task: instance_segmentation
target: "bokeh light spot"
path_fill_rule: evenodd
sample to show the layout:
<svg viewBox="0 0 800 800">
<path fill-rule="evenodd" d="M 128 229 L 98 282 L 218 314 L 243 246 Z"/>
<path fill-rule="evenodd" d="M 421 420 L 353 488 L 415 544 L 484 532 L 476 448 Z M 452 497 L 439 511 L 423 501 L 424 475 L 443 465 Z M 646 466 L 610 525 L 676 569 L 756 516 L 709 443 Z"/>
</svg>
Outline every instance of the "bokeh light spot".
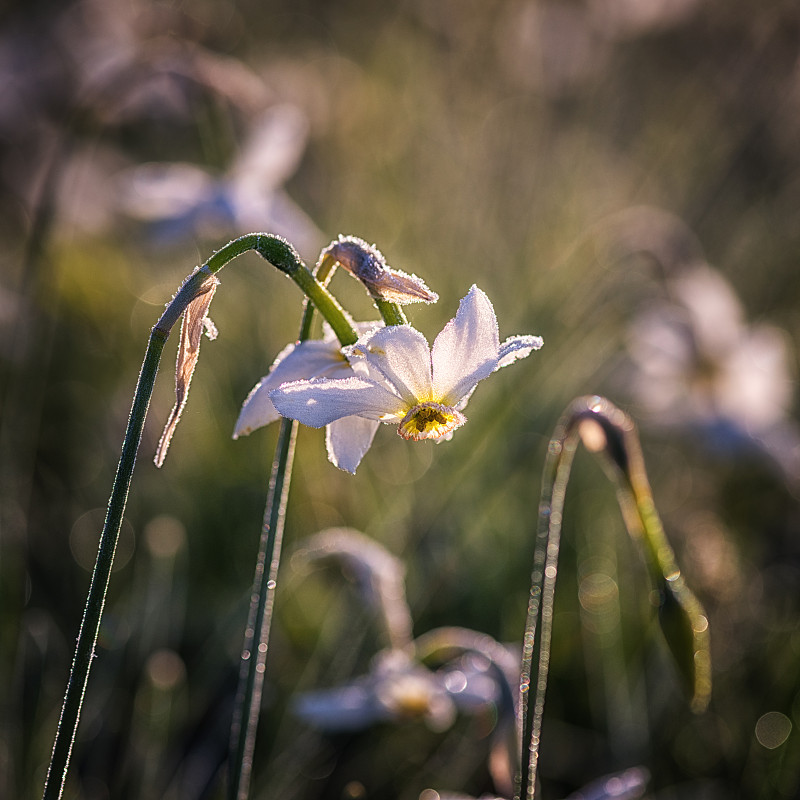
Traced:
<svg viewBox="0 0 800 800">
<path fill-rule="evenodd" d="M 792 723 L 790 719 L 782 713 L 777 711 L 772 711 L 761 716 L 757 722 L 755 728 L 755 734 L 759 744 L 768 749 L 775 749 L 785 743 L 791 733 Z"/>
<path fill-rule="evenodd" d="M 153 686 L 163 691 L 168 691 L 174 689 L 185 680 L 186 672 L 184 662 L 177 653 L 170 649 L 161 649 L 152 653 L 146 662 L 146 672 Z"/>
<path fill-rule="evenodd" d="M 73 525 L 69 537 L 69 546 L 74 559 L 83 569 L 89 572 L 93 570 L 98 550 L 99 539 L 102 531 L 105 517 L 105 508 L 95 508 L 85 513 L 78 518 Z M 126 566 L 133 554 L 135 547 L 135 537 L 133 527 L 128 520 L 124 519 L 122 525 L 115 553 L 113 571 L 116 572 Z"/>
<path fill-rule="evenodd" d="M 174 558 L 184 545 L 186 540 L 185 527 L 181 521 L 174 517 L 166 515 L 160 515 L 151 520 L 144 528 L 144 537 L 147 548 L 154 557 L 167 559 Z"/>
</svg>

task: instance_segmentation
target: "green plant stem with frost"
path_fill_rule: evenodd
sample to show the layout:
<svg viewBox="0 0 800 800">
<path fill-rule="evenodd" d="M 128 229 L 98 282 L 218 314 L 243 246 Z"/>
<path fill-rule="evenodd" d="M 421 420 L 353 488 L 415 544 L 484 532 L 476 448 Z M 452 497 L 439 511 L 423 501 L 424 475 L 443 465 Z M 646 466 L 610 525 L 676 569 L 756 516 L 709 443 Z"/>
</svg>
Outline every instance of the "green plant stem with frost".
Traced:
<svg viewBox="0 0 800 800">
<path fill-rule="evenodd" d="M 286 507 L 289 491 L 297 427 L 297 422 L 283 418 L 280 425 L 258 553 L 250 608 L 241 660 L 239 682 L 231 731 L 231 744 L 229 770 L 229 797 L 235 800 L 244 800 L 248 797 L 252 771 L 252 763 L 259 717 L 266 661 L 280 558 Z"/>
<path fill-rule="evenodd" d="M 401 307 L 397 304 L 384 300 L 376 299 L 375 303 L 386 325 L 402 325 L 407 324 L 407 319 Z"/>
<path fill-rule="evenodd" d="M 696 712 L 704 711 L 709 701 L 711 690 L 711 669 L 708 622 L 701 605 L 684 581 L 655 507 L 635 426 L 630 418 L 606 399 L 594 396 L 576 399 L 561 417 L 549 446 L 543 474 L 532 579 L 524 641 L 520 691 L 521 741 L 523 747 L 516 799 L 532 800 L 535 796 L 539 749 L 550 656 L 555 588 L 565 493 L 575 452 L 580 440 L 591 451 L 604 453 L 607 471 L 615 486 L 624 521 L 631 537 L 640 543 L 649 576 L 657 593 L 659 622 L 665 638 L 690 697 L 691 709 Z"/>
<path fill-rule="evenodd" d="M 289 492 L 296 433 L 298 422 L 282 417 L 278 436 L 258 552 L 249 613 L 241 659 L 240 673 L 231 732 L 228 793 L 231 800 L 244 800 L 248 797 L 252 773 L 252 763 L 259 717 L 271 625 L 280 559 L 286 507 Z M 327 255 L 317 266 L 315 276 L 319 284 L 326 287 L 336 267 L 336 262 Z M 315 306 L 306 301 L 298 341 L 309 339 Z"/>
<path fill-rule="evenodd" d="M 288 499 L 297 422 L 283 417 L 280 427 L 256 564 L 252 595 L 241 660 L 240 674 L 231 732 L 228 795 L 231 800 L 246 800 L 250 792 L 253 756 L 260 713 L 261 700 L 280 559 L 286 506 Z M 308 288 L 326 287 L 340 262 L 329 252 L 323 251 L 314 273 L 315 283 Z M 386 325 L 408 324 L 401 305 L 383 299 L 373 298 Z M 309 339 L 316 302 L 306 303 L 297 341 Z M 346 340 L 334 326 L 334 330 L 342 346 L 354 343 Z"/>
<path fill-rule="evenodd" d="M 264 233 L 252 233 L 233 240 L 212 255 L 206 263 L 187 278 L 152 330 L 135 391 L 118 467 L 112 488 L 81 624 L 43 792 L 43 800 L 55 800 L 62 796 L 98 636 L 116 548 L 141 437 L 163 349 L 172 329 L 193 299 L 203 292 L 207 281 L 233 259 L 246 252 L 254 250 L 294 281 L 325 318 L 343 345 L 354 344 L 358 337 L 349 320 L 337 302 L 304 264 L 292 246 L 280 237 Z"/>
</svg>

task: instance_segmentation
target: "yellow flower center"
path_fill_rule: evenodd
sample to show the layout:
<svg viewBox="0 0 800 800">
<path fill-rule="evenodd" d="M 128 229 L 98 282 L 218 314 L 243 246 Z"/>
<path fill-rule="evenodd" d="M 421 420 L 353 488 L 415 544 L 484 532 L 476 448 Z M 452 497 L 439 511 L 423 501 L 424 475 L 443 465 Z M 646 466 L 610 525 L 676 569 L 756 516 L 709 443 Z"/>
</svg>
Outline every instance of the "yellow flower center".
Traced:
<svg viewBox="0 0 800 800">
<path fill-rule="evenodd" d="M 466 418 L 456 409 L 433 402 L 425 402 L 411 408 L 401 422 L 398 433 L 407 440 L 439 439 L 447 435 L 466 422 Z"/>
<path fill-rule="evenodd" d="M 420 718 L 429 713 L 431 706 L 431 685 L 414 674 L 405 676 L 399 676 L 381 688 L 386 690 L 380 693 L 380 702 L 388 708 L 396 717 L 408 719 Z"/>
</svg>

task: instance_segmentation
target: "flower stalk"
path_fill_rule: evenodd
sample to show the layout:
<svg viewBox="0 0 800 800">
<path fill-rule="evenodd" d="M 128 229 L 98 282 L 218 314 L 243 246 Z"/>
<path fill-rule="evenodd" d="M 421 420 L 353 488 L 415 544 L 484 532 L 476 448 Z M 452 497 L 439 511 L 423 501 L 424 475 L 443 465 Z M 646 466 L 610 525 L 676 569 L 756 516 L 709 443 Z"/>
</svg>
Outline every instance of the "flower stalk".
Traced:
<svg viewBox="0 0 800 800">
<path fill-rule="evenodd" d="M 395 303 L 380 299 L 376 299 L 375 303 L 384 321 L 387 326 L 398 325 L 403 325 L 409 323 L 403 311 L 401 306 Z"/>
<path fill-rule="evenodd" d="M 281 553 L 286 507 L 288 501 L 295 443 L 298 422 L 282 417 L 275 453 L 258 552 L 249 612 L 241 658 L 239 680 L 231 730 L 228 794 L 230 800 L 247 800 L 251 784 L 253 756 L 260 711 L 269 640 Z M 316 270 L 315 282 L 324 287 L 332 276 L 337 263 L 330 259 L 322 259 Z M 306 300 L 298 340 L 303 341 L 309 339 L 315 306 Z"/>
<path fill-rule="evenodd" d="M 655 507 L 635 426 L 627 415 L 604 398 L 594 396 L 575 399 L 560 419 L 548 448 L 542 482 L 532 580 L 524 638 L 520 693 L 521 739 L 523 750 L 515 799 L 534 800 L 540 740 L 549 665 L 555 590 L 565 493 L 577 445 L 582 441 L 588 450 L 604 454 L 608 475 L 616 485 L 618 500 L 628 532 L 641 546 L 649 576 L 657 592 L 659 621 L 665 638 L 690 697 L 690 706 L 696 714 L 707 708 L 711 691 L 711 670 L 708 621 L 700 603 L 685 583 Z"/>
<path fill-rule="evenodd" d="M 272 234 L 252 233 L 233 240 L 212 255 L 205 264 L 188 276 L 151 331 L 135 391 L 117 470 L 112 487 L 71 668 L 43 791 L 43 800 L 57 800 L 62 797 L 98 637 L 116 549 L 143 429 L 162 353 L 171 330 L 195 298 L 207 291 L 209 278 L 242 253 L 254 250 L 294 281 L 330 324 L 343 346 L 355 343 L 358 337 L 350 321 L 338 303 L 306 267 L 294 249 L 286 240 Z"/>
<path fill-rule="evenodd" d="M 65 785 L 71 755 L 98 636 L 116 548 L 137 453 L 159 363 L 169 333 L 157 325 L 152 330 L 136 388 L 117 471 L 113 484 L 78 637 L 43 793 L 43 800 L 54 800 L 61 797 Z"/>
<path fill-rule="evenodd" d="M 297 429 L 297 422 L 283 418 L 280 426 L 258 552 L 252 595 L 241 659 L 239 681 L 231 731 L 229 797 L 233 800 L 246 800 L 249 795 L 257 728 L 258 724 L 277 580 Z"/>
</svg>

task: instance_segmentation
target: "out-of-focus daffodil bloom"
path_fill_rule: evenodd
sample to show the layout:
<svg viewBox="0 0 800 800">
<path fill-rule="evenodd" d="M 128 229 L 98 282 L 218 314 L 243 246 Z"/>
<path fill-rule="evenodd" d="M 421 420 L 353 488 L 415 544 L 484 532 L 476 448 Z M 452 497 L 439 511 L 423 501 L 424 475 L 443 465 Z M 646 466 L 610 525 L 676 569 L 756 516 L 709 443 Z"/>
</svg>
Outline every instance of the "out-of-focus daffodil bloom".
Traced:
<svg viewBox="0 0 800 800">
<path fill-rule="evenodd" d="M 635 399 L 641 404 L 641 413 L 654 425 L 700 431 L 708 443 L 724 451 L 760 450 L 770 456 L 793 481 L 800 477 L 800 433 L 788 417 L 794 393 L 790 349 L 787 334 L 766 322 L 748 326 L 740 300 L 722 274 L 705 264 L 681 273 L 667 283 L 673 299 L 646 310 L 633 323 L 629 337 L 629 350 L 635 367 L 631 384 Z"/>
</svg>

